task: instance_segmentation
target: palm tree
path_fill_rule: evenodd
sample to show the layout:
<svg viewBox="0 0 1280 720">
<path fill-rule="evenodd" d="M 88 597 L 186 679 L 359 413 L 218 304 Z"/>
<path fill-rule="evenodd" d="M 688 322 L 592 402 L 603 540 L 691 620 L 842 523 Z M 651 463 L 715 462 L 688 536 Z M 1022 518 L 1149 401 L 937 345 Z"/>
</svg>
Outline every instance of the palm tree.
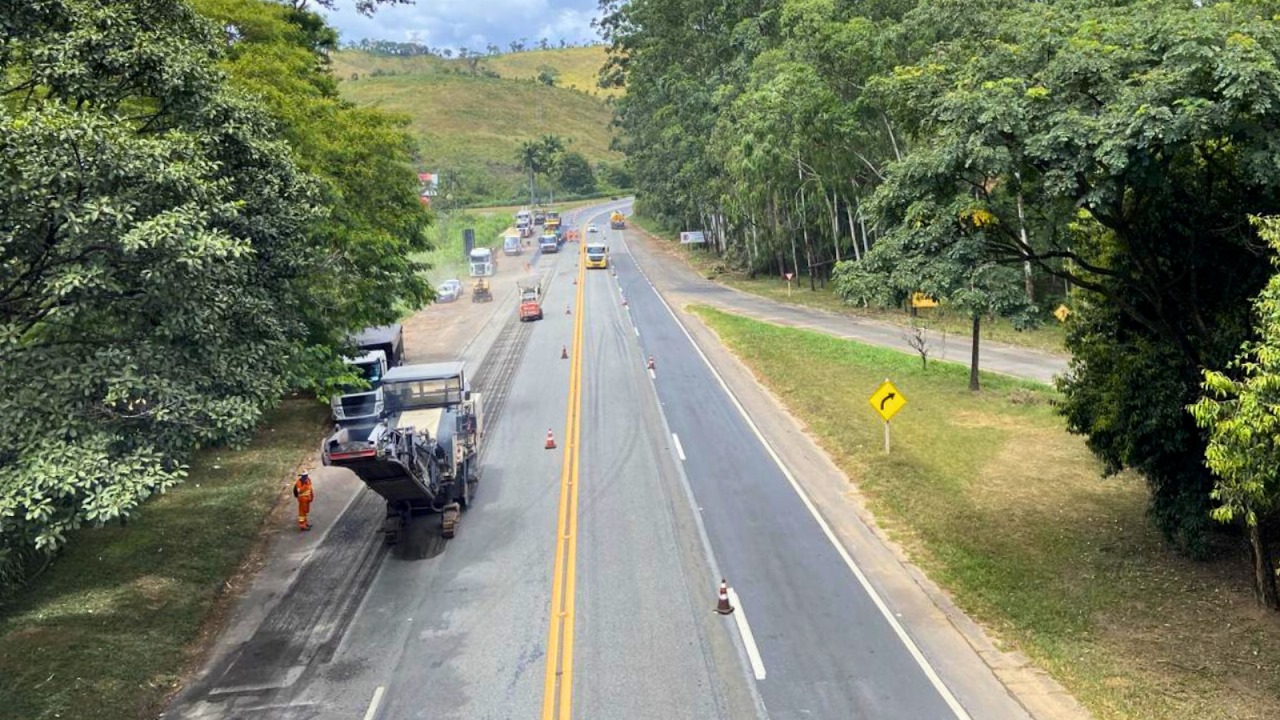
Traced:
<svg viewBox="0 0 1280 720">
<path fill-rule="evenodd" d="M 540 147 L 542 155 L 541 170 L 548 173 L 555 169 L 565 149 L 564 141 L 559 137 L 555 135 L 544 135 L 538 143 Z M 552 201 L 554 201 L 554 190 L 552 190 Z"/>
<path fill-rule="evenodd" d="M 530 141 L 526 141 L 519 146 L 517 153 L 517 160 L 521 167 L 527 170 L 529 174 L 530 205 L 534 203 L 536 194 L 535 189 L 535 173 L 543 168 L 543 147 L 541 143 Z"/>
</svg>

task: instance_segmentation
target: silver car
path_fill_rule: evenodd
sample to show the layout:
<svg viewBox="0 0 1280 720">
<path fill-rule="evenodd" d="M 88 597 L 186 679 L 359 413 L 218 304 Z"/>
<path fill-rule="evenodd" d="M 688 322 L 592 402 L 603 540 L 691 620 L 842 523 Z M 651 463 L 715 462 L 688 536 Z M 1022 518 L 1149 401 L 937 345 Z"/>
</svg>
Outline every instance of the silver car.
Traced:
<svg viewBox="0 0 1280 720">
<path fill-rule="evenodd" d="M 437 302 L 443 303 L 452 302 L 458 299 L 462 293 L 462 283 L 457 279 L 449 279 L 436 288 Z"/>
</svg>

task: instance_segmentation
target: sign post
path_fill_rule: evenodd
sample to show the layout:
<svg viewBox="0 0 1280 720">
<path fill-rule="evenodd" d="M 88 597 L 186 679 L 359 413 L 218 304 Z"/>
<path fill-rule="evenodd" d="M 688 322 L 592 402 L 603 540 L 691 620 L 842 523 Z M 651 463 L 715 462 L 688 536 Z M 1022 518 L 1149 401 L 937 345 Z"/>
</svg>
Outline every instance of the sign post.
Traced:
<svg viewBox="0 0 1280 720">
<path fill-rule="evenodd" d="M 868 400 L 873 409 L 883 418 L 884 425 L 885 452 L 890 453 L 890 428 L 889 423 L 892 417 L 906 405 L 906 399 L 890 380 L 886 379 L 872 394 Z"/>
<path fill-rule="evenodd" d="M 790 299 L 792 292 L 792 288 L 791 281 L 795 274 L 788 272 L 783 274 L 787 282 L 788 290 L 788 296 Z"/>
</svg>

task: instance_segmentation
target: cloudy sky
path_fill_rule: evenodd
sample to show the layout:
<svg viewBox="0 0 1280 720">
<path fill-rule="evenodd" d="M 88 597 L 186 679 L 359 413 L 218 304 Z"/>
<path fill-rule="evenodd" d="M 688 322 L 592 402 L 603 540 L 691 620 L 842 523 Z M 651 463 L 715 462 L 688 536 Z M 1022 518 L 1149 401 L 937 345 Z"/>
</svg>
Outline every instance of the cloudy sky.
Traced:
<svg viewBox="0 0 1280 720">
<path fill-rule="evenodd" d="M 415 42 L 436 47 L 481 49 L 491 42 L 506 48 L 507 43 L 524 38 L 533 43 L 544 36 L 556 44 L 561 38 L 574 42 L 594 41 L 599 38 L 590 25 L 597 10 L 597 0 L 416 0 L 416 5 L 383 7 L 372 17 L 361 16 L 353 8 L 353 0 L 339 0 L 339 10 L 326 12 L 332 24 L 341 31 L 343 43 L 364 38 Z"/>
</svg>

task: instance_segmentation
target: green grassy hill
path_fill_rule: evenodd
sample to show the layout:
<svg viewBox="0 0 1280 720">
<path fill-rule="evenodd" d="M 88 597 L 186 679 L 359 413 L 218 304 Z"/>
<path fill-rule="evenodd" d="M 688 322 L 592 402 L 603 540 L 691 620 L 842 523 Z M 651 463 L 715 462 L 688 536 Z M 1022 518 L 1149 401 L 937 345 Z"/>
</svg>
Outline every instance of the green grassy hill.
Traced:
<svg viewBox="0 0 1280 720">
<path fill-rule="evenodd" d="M 333 55 L 333 67 L 344 96 L 357 104 L 375 106 L 407 116 L 417 141 L 422 170 L 440 172 L 458 184 L 455 191 L 468 201 L 515 201 L 521 199 L 525 180 L 515 158 L 520 143 L 549 134 L 560 135 L 569 150 L 580 152 L 594 162 L 621 163 L 622 156 L 609 150 L 611 113 L 603 93 L 595 95 L 568 87 L 569 82 L 585 86 L 603 60 L 602 48 L 574 48 L 563 50 L 535 51 L 482 59 L 474 75 L 464 61 L 425 57 L 396 58 L 348 50 Z M 561 87 L 549 87 L 532 80 L 541 65 L 552 65 L 561 73 Z"/>
<path fill-rule="evenodd" d="M 602 97 L 614 95 L 618 91 L 600 89 L 597 84 L 598 73 L 606 60 L 606 49 L 602 46 L 531 51 L 502 55 L 483 61 L 483 64 L 505 78 L 531 80 L 537 77 L 540 67 L 547 66 L 554 68 L 559 74 L 558 86 L 579 90 Z"/>
</svg>

